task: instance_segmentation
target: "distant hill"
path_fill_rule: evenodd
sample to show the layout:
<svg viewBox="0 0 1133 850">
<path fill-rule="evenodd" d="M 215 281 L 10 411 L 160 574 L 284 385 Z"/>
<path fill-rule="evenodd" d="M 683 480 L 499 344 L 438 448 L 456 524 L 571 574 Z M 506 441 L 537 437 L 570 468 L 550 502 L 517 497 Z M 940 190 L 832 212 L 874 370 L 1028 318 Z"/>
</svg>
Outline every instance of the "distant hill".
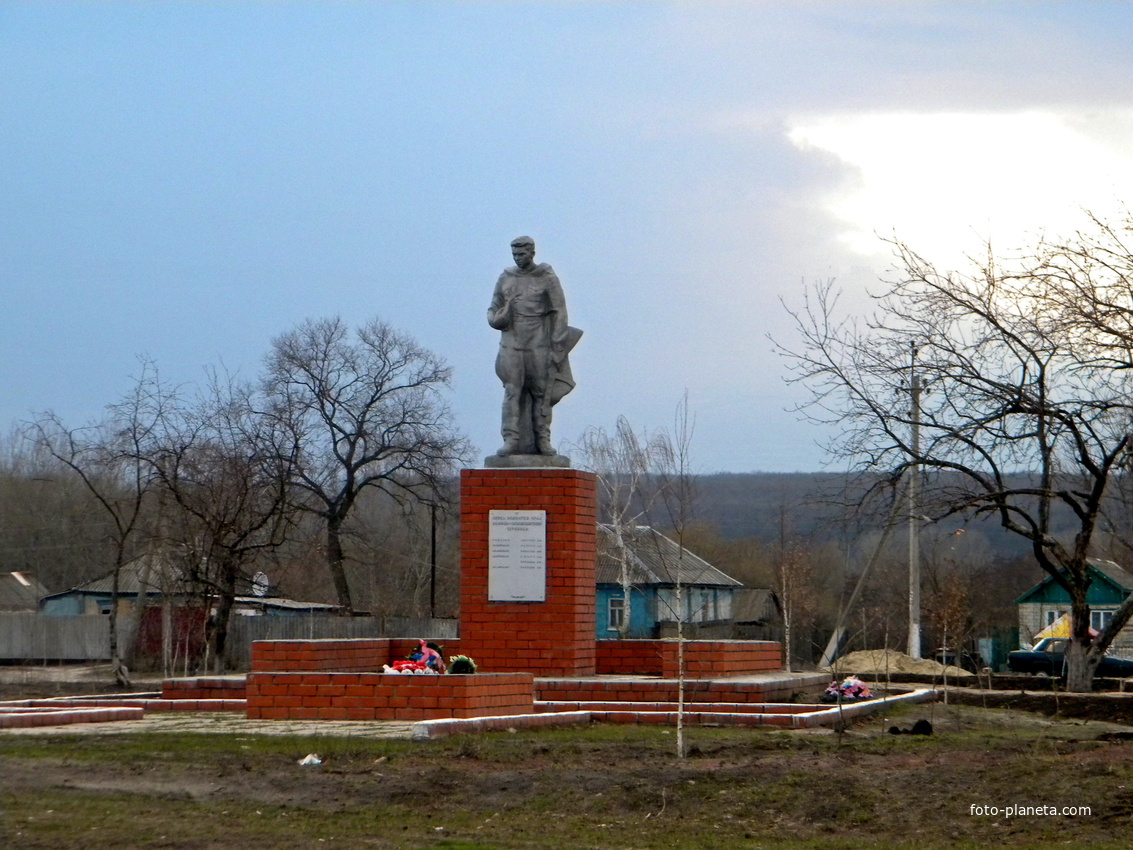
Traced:
<svg viewBox="0 0 1133 850">
<path fill-rule="evenodd" d="M 770 542 L 778 537 L 781 517 L 786 512 L 790 533 L 803 538 L 820 541 L 842 537 L 846 532 L 846 476 L 835 473 L 719 473 L 696 477 L 695 521 L 713 525 L 722 537 L 730 539 L 751 537 Z M 949 534 L 962 530 L 980 532 L 986 539 L 992 554 L 1002 558 L 1013 558 L 1027 553 L 1030 547 L 1020 538 L 1003 530 L 994 519 L 967 521 L 957 518 L 939 522 L 933 529 L 938 533 Z M 867 519 L 860 519 L 856 528 L 857 532 L 873 527 L 880 530 L 885 517 L 878 517 L 874 525 Z"/>
<path fill-rule="evenodd" d="M 725 538 L 752 537 L 768 540 L 778 537 L 781 517 L 786 511 L 792 533 L 803 537 L 832 536 L 830 526 L 841 514 L 841 510 L 829 501 L 841 490 L 845 477 L 839 474 L 818 473 L 719 473 L 696 477 L 696 500 L 694 513 L 697 520 L 711 523 Z"/>
</svg>

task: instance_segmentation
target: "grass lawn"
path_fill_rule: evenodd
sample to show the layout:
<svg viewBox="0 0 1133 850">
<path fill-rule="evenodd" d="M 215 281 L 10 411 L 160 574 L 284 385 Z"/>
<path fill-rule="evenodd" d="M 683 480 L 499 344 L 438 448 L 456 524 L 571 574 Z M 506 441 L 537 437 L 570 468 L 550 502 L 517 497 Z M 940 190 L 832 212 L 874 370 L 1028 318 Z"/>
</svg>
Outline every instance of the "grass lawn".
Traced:
<svg viewBox="0 0 1133 850">
<path fill-rule="evenodd" d="M 236 848 L 514 848 L 693 848 L 700 850 L 744 848 L 977 847 L 1128 847 L 1133 830 L 1133 728 L 1089 722 L 1053 720 L 1018 711 L 924 704 L 863 721 L 842 734 L 824 730 L 803 732 L 689 728 L 689 757 L 677 760 L 672 729 L 602 725 L 455 737 L 433 742 L 228 734 L 0 734 L 0 846 L 16 848 Z M 930 719 L 936 731 L 932 736 L 889 735 L 889 725 L 910 726 L 918 718 Z M 1007 806 L 1052 806 L 1058 814 L 1007 813 Z M 307 753 L 318 753 L 321 766 L 298 765 Z M 998 807 L 999 813 L 972 814 L 972 806 Z M 1061 814 L 1064 807 L 1086 807 L 1089 813 Z"/>
</svg>

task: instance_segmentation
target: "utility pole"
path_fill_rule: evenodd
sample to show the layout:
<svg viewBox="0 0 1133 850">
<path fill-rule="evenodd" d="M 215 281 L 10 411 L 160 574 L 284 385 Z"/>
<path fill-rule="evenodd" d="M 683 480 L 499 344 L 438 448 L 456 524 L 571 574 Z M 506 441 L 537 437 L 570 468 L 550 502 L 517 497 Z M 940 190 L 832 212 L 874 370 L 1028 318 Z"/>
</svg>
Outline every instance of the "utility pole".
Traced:
<svg viewBox="0 0 1133 850">
<path fill-rule="evenodd" d="M 919 518 L 918 496 L 920 471 L 919 459 L 920 445 L 920 399 L 922 388 L 916 369 L 917 346 L 910 341 L 910 364 L 911 436 L 910 444 L 912 457 L 912 463 L 908 470 L 909 478 L 906 489 L 908 501 L 908 542 L 909 584 L 908 588 L 909 616 L 907 654 L 914 659 L 921 659 L 921 624 Z"/>
<path fill-rule="evenodd" d="M 430 619 L 436 619 L 436 581 L 437 559 L 437 533 L 436 500 L 429 503 L 431 512 L 430 555 Z"/>
</svg>

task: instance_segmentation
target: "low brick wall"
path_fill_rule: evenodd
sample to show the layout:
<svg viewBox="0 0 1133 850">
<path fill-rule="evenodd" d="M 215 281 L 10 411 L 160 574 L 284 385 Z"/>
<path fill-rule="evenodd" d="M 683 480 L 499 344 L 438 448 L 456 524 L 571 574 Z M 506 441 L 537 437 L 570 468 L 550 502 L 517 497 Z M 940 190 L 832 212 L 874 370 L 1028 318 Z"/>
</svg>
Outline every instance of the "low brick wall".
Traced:
<svg viewBox="0 0 1133 850">
<path fill-rule="evenodd" d="M 718 678 L 779 671 L 783 667 L 780 643 L 767 641 L 684 641 L 684 664 L 686 678 Z M 605 675 L 652 675 L 670 678 L 678 678 L 678 642 L 674 640 L 605 640 L 597 642 L 597 673 Z"/>
<path fill-rule="evenodd" d="M 407 657 L 417 646 L 417 640 L 405 638 L 327 639 L 257 641 L 252 644 L 252 672 L 380 672 L 383 666 Z M 781 646 L 775 641 L 728 641 L 684 641 L 685 675 L 690 678 L 720 678 L 781 670 Z M 601 675 L 651 675 L 669 678 L 677 678 L 677 640 L 604 640 L 595 642 L 597 673 Z M 543 675 L 557 675 L 554 663 L 547 667 L 544 648 L 512 645 L 512 664 L 520 659 L 533 670 Z M 446 658 L 463 652 L 471 654 L 485 672 L 493 672 L 493 664 L 484 662 L 486 648 L 468 640 L 448 639 L 442 643 Z M 498 627 L 506 630 L 510 622 L 504 620 Z"/>
<path fill-rule="evenodd" d="M 246 686 L 245 675 L 237 676 L 207 676 L 165 679 L 162 684 L 162 699 L 167 700 L 221 700 L 244 699 Z"/>
<path fill-rule="evenodd" d="M 466 718 L 528 714 L 533 712 L 534 687 L 532 674 L 522 673 L 481 673 L 470 675 L 408 675 L 373 673 L 253 672 L 247 676 L 247 715 L 249 719 L 400 720 L 413 721 L 446 718 Z"/>
<path fill-rule="evenodd" d="M 266 640 L 253 642 L 251 654 L 251 672 L 293 672 L 297 671 L 360 672 L 380 672 L 383 666 L 407 657 L 418 645 L 417 640 L 405 638 Z M 441 640 L 446 658 L 461 653 L 459 639 Z"/>
</svg>

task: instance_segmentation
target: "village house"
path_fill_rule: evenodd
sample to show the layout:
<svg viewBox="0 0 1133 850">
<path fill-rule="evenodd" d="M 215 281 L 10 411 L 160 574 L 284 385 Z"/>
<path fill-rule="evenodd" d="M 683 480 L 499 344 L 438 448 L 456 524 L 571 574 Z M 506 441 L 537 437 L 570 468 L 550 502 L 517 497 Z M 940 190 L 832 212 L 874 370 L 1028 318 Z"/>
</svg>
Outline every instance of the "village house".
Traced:
<svg viewBox="0 0 1133 850">
<path fill-rule="evenodd" d="M 1019 639 L 1021 643 L 1032 644 L 1043 630 L 1053 627 L 1064 617 L 1070 617 L 1070 595 L 1051 576 L 1047 577 L 1016 600 L 1019 626 Z M 1087 598 L 1091 611 L 1091 628 L 1099 632 L 1111 621 L 1113 614 L 1133 590 L 1133 575 L 1112 561 L 1097 559 L 1089 559 L 1087 570 L 1091 578 Z M 1133 625 L 1127 625 L 1118 635 L 1110 648 L 1110 653 L 1116 656 L 1133 658 Z"/>
</svg>

